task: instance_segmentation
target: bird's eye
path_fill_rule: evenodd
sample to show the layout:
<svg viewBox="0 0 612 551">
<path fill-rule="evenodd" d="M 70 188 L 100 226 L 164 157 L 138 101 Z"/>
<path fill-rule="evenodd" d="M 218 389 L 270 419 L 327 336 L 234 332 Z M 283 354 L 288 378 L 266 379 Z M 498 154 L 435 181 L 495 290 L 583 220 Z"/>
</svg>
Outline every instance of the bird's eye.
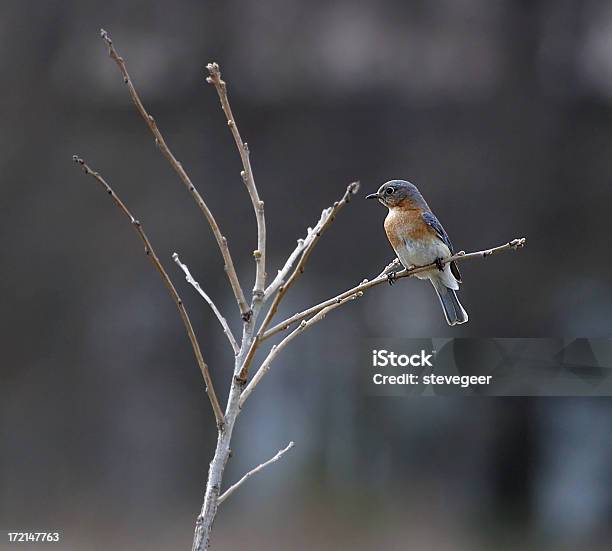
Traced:
<svg viewBox="0 0 612 551">
<path fill-rule="evenodd" d="M 390 187 L 385 189 L 385 194 L 390 195 L 394 193 L 394 189 Z"/>
</svg>

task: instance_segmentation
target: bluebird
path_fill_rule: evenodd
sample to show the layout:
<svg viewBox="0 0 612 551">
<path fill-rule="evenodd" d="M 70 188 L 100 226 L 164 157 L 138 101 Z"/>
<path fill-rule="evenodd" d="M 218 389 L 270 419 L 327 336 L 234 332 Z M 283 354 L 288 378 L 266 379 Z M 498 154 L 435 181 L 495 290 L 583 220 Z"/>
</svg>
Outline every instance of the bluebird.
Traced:
<svg viewBox="0 0 612 551">
<path fill-rule="evenodd" d="M 442 259 L 453 254 L 453 247 L 445 230 L 431 210 L 416 186 L 404 180 L 392 180 L 382 185 L 376 193 L 368 195 L 366 199 L 376 199 L 389 209 L 384 225 L 387 236 L 397 256 L 405 268 L 436 263 L 437 267 L 415 275 L 420 279 L 429 279 L 437 294 L 449 326 L 468 322 L 468 315 L 458 299 L 456 293 L 462 280 L 456 261 L 442 265 Z M 393 282 L 393 273 L 388 281 Z"/>
</svg>

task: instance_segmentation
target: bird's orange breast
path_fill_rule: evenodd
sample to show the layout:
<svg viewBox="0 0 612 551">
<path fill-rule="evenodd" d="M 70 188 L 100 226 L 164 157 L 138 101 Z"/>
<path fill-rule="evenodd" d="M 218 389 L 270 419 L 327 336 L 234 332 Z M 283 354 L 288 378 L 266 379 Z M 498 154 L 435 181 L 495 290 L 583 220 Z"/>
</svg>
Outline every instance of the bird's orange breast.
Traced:
<svg viewBox="0 0 612 551">
<path fill-rule="evenodd" d="M 423 221 L 421 209 L 397 207 L 390 209 L 384 223 L 385 231 L 390 242 L 394 249 L 398 249 L 402 245 L 405 240 L 421 240 L 431 237 L 431 231 L 428 225 Z"/>
</svg>

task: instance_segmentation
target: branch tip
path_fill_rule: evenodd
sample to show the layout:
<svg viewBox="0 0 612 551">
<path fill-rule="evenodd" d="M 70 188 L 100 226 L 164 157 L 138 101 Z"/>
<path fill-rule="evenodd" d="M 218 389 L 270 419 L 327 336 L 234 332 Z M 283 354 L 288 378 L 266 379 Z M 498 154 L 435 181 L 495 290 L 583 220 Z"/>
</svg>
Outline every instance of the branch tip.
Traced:
<svg viewBox="0 0 612 551">
<path fill-rule="evenodd" d="M 221 84 L 221 74 L 219 65 L 215 62 L 211 62 L 206 65 L 206 68 L 209 74 L 206 80 L 210 83 L 213 84 L 217 83 Z"/>
<path fill-rule="evenodd" d="M 239 481 L 234 484 L 218 497 L 217 503 L 220 504 L 224 501 L 237 489 L 252 476 L 269 465 L 279 460 L 283 455 L 294 447 L 295 444 L 292 440 L 285 448 L 278 451 L 275 456 L 264 462 L 245 474 Z"/>
</svg>

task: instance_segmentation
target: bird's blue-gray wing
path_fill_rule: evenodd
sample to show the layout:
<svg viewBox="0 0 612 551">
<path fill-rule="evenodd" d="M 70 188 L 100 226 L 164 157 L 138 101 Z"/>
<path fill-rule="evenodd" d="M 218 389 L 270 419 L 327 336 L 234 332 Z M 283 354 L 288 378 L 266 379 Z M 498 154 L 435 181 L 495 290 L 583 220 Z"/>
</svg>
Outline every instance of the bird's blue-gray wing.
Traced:
<svg viewBox="0 0 612 551">
<path fill-rule="evenodd" d="M 451 255 L 454 254 L 454 249 L 449 237 L 441 224 L 435 215 L 430 212 L 426 211 L 422 213 L 423 219 L 427 225 L 431 227 L 439 238 L 446 244 L 450 251 Z M 461 275 L 455 261 L 450 264 L 451 271 L 457 280 L 461 283 Z"/>
<path fill-rule="evenodd" d="M 422 215 L 424 222 L 433 229 L 438 237 L 447 245 L 450 250 L 452 255 L 454 251 L 452 244 L 446 232 L 441 224 L 434 214 L 430 212 L 423 212 Z"/>
</svg>

